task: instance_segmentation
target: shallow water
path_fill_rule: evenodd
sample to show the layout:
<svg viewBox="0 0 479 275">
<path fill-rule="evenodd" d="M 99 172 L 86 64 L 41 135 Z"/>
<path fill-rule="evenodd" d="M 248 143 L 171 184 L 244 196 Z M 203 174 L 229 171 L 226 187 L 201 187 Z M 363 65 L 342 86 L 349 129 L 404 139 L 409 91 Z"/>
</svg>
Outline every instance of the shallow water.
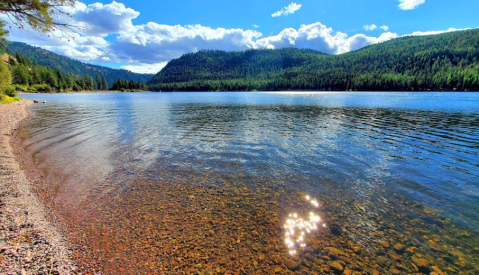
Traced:
<svg viewBox="0 0 479 275">
<path fill-rule="evenodd" d="M 48 104 L 37 104 L 32 108 L 34 118 L 25 123 L 19 131 L 24 146 L 48 180 L 48 190 L 78 252 L 73 256 L 90 271 L 100 270 L 109 274 L 146 272 L 172 274 L 186 272 L 223 273 L 228 271 L 260 274 L 285 271 L 329 273 L 334 271 L 334 259 L 345 268 L 365 273 L 384 272 L 406 274 L 418 271 L 428 273 L 434 266 L 447 273 L 475 274 L 479 255 L 479 94 L 473 93 L 108 93 L 90 94 L 23 95 L 29 99 L 47 100 Z M 417 259 L 427 260 L 426 267 L 418 267 Z M 331 246 L 341 252 L 336 258 Z"/>
</svg>

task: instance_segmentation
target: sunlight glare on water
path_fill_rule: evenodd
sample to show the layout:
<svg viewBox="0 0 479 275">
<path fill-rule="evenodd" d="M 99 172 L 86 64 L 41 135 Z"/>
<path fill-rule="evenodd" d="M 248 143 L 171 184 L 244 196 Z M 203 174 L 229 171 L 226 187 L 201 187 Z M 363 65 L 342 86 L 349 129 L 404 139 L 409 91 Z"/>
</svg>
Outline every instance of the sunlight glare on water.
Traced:
<svg viewBox="0 0 479 275">
<path fill-rule="evenodd" d="M 288 251 L 291 255 L 295 255 L 297 252 L 296 248 L 299 247 L 305 248 L 307 245 L 305 240 L 308 234 L 310 234 L 315 231 L 318 230 L 321 219 L 319 215 L 312 211 L 307 215 L 298 215 L 297 213 L 293 213 L 289 214 L 284 225 L 285 233 L 285 243 L 287 247 Z M 305 200 L 311 203 L 314 208 L 319 208 L 319 203 L 316 199 L 312 198 L 308 195 L 305 195 Z M 323 223 L 323 227 L 327 226 Z"/>
</svg>

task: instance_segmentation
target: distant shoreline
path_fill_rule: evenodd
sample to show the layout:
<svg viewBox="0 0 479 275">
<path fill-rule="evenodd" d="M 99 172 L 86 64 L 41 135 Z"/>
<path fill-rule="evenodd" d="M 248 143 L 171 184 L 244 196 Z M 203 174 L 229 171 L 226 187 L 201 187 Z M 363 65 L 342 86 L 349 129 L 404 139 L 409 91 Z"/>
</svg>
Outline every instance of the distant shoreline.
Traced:
<svg viewBox="0 0 479 275">
<path fill-rule="evenodd" d="M 88 93 L 130 93 L 130 91 L 111 90 L 81 90 L 83 91 L 73 92 L 74 91 L 66 92 L 50 92 L 52 93 L 44 92 L 18 92 L 18 95 L 25 94 L 69 94 Z M 133 91 L 134 93 L 139 92 L 153 92 L 151 91 Z"/>
<path fill-rule="evenodd" d="M 2 194 L 0 208 L 0 247 L 2 251 L 2 261 L 0 265 L 3 274 L 49 274 L 53 272 L 61 274 L 74 274 L 74 267 L 69 258 L 69 252 L 64 238 L 59 231 L 46 217 L 49 217 L 48 210 L 40 201 L 35 191 L 35 186 L 22 169 L 28 161 L 25 156 L 15 148 L 15 131 L 23 121 L 30 116 L 27 109 L 34 102 L 29 100 L 20 100 L 22 101 L 9 104 L 0 104 L 0 120 L 1 124 L 0 131 L 0 194 Z"/>
</svg>

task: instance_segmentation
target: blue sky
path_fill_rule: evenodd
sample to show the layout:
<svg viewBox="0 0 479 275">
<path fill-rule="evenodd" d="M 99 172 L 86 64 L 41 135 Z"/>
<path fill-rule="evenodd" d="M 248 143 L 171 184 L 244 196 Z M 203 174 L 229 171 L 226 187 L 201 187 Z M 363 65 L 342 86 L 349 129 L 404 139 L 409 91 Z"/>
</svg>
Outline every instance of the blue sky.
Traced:
<svg viewBox="0 0 479 275">
<path fill-rule="evenodd" d="M 154 73 L 160 70 L 167 62 L 184 54 L 204 49 L 235 50 L 244 50 L 254 48 L 275 48 L 288 47 L 311 48 L 331 54 L 339 54 L 405 35 L 424 35 L 448 31 L 479 27 L 479 0 L 299 0 L 295 1 L 273 0 L 264 1 L 260 0 L 224 1 L 216 0 L 164 0 L 160 1 L 130 0 L 106 1 L 84 1 L 77 2 L 75 6 L 63 8 L 72 15 L 56 20 L 80 27 L 67 34 L 56 31 L 48 35 L 22 31 L 12 26 L 9 40 L 29 43 L 81 61 L 116 68 L 123 68 L 138 72 Z"/>
</svg>

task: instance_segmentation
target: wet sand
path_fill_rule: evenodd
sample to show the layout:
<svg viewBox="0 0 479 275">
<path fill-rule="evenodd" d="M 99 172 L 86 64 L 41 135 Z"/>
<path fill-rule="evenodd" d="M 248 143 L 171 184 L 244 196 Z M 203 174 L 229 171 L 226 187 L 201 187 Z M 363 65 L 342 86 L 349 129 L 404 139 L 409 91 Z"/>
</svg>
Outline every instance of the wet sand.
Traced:
<svg viewBox="0 0 479 275">
<path fill-rule="evenodd" d="M 10 104 L 0 104 L 0 227 L 0 274 L 74 274 L 74 268 L 69 259 L 69 252 L 65 244 L 65 240 L 57 229 L 48 219 L 48 210 L 40 202 L 36 194 L 34 185 L 27 178 L 21 169 L 18 161 L 22 161 L 22 155 L 15 156 L 15 151 L 11 145 L 14 132 L 22 121 L 29 118 L 27 108 L 34 103 L 28 99 Z"/>
</svg>

